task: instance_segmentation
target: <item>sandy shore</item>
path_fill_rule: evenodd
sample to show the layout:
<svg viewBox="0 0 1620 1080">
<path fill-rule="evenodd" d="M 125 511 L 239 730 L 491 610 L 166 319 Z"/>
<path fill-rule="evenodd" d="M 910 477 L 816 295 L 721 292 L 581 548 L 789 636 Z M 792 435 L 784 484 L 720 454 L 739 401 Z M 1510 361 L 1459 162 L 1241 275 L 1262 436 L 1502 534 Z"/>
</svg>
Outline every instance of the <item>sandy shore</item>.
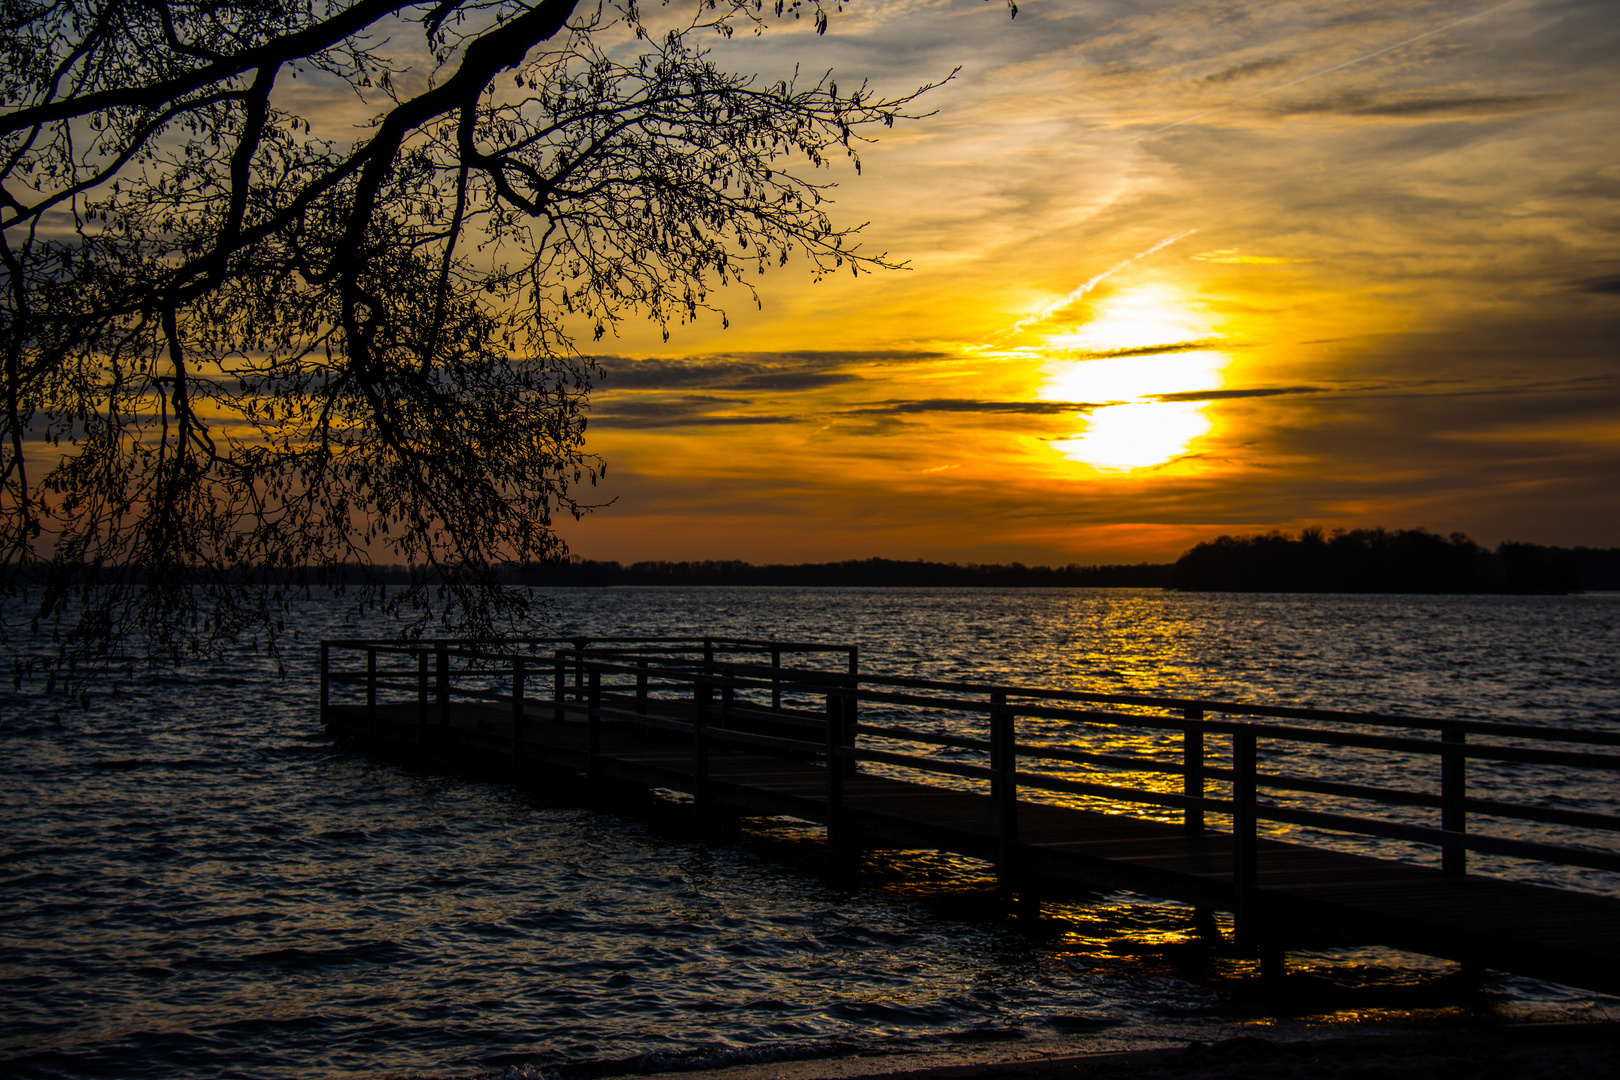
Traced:
<svg viewBox="0 0 1620 1080">
<path fill-rule="evenodd" d="M 648 1072 L 580 1071 L 523 1065 L 486 1073 L 393 1072 L 383 1080 L 645 1080 L 647 1076 L 691 1077 L 695 1080 L 1598 1080 L 1620 1076 L 1620 1021 L 1531 1024 L 1296 1039 L 1242 1035 L 1217 1042 L 1125 1051 L 1069 1054 L 1020 1048 L 997 1060 L 986 1047 L 965 1054 L 950 1052 L 841 1057 Z"/>
<path fill-rule="evenodd" d="M 1289 1041 L 1243 1036 L 1215 1043 L 1160 1049 L 930 1065 L 906 1057 L 850 1058 L 737 1066 L 700 1073 L 704 1080 L 1131 1080 L 1447 1080 L 1499 1080 L 1620 1077 L 1620 1023 L 1518 1025 L 1486 1030 L 1458 1030 Z"/>
</svg>

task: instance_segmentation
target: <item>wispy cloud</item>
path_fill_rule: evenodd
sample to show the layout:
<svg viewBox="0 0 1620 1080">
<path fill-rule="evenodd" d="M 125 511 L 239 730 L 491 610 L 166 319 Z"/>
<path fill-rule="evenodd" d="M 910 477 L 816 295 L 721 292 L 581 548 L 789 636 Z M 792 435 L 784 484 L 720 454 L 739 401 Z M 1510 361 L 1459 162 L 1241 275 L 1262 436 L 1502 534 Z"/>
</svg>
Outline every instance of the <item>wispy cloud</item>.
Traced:
<svg viewBox="0 0 1620 1080">
<path fill-rule="evenodd" d="M 614 401 L 605 408 L 594 409 L 591 418 L 593 425 L 625 429 L 645 429 L 679 427 L 751 426 L 796 423 L 800 418 L 789 415 L 764 415 L 733 412 L 751 404 L 750 400 L 706 395 L 682 395 L 674 397 L 648 397 Z"/>
<path fill-rule="evenodd" d="M 1264 57 L 1256 60 L 1235 64 L 1195 79 L 1196 83 L 1208 85 L 1219 85 L 1241 80 L 1288 66 L 1292 62 L 1286 57 Z"/>
<path fill-rule="evenodd" d="M 1206 350 L 1217 347 L 1228 349 L 1234 346 L 1218 339 L 1201 339 L 1189 341 L 1101 350 L 1078 350 L 1063 354 L 1070 359 L 1106 359 L 1113 358 L 1161 355 Z"/>
<path fill-rule="evenodd" d="M 1138 141 L 1152 137 L 1243 104 L 1388 54 L 1483 18 L 1514 4 L 1520 0 L 1506 0 L 1486 9 L 1408 37 L 1383 47 L 1228 102 L 1216 107 L 1153 129 L 1138 137 Z"/>
<path fill-rule="evenodd" d="M 1166 403 L 1211 401 L 1322 393 L 1327 392 L 1325 388 L 1313 386 L 1291 386 L 1266 388 L 1202 390 L 1150 395 L 1150 400 Z"/>
<path fill-rule="evenodd" d="M 634 358 L 609 354 L 593 358 L 605 373 L 598 391 L 635 390 L 665 390 L 690 388 L 749 391 L 817 389 L 862 380 L 861 374 L 842 370 L 857 365 L 912 363 L 941 359 L 947 355 L 936 351 L 896 350 L 874 350 L 870 351 L 820 352 L 815 351 L 727 354 L 678 358 Z"/>
<path fill-rule="evenodd" d="M 1115 264 L 1104 271 L 1085 281 L 1060 300 L 1048 305 L 1040 311 L 1019 320 L 997 334 L 997 338 L 1003 338 L 1044 321 L 1080 300 L 1108 278 L 1122 270 L 1195 233 L 1197 229 L 1190 229 L 1165 238 L 1148 248 Z"/>
<path fill-rule="evenodd" d="M 1097 409 L 1113 403 L 1107 402 L 1003 401 L 951 398 L 934 398 L 915 400 L 889 401 L 873 405 L 843 410 L 843 415 L 896 415 L 926 413 L 973 413 L 1051 415 L 1069 414 Z"/>
<path fill-rule="evenodd" d="M 1357 93 L 1344 93 L 1324 98 L 1276 103 L 1272 108 L 1277 112 L 1290 115 L 1332 113 L 1358 117 L 1419 120 L 1488 118 L 1543 111 L 1564 107 L 1581 100 L 1579 95 L 1560 93 L 1477 95 L 1376 95 Z"/>
<path fill-rule="evenodd" d="M 1232 265 L 1266 265 L 1315 262 L 1313 259 L 1273 256 L 1249 255 L 1234 249 L 1221 249 L 1213 251 L 1199 253 L 1192 256 L 1195 261 Z"/>
</svg>

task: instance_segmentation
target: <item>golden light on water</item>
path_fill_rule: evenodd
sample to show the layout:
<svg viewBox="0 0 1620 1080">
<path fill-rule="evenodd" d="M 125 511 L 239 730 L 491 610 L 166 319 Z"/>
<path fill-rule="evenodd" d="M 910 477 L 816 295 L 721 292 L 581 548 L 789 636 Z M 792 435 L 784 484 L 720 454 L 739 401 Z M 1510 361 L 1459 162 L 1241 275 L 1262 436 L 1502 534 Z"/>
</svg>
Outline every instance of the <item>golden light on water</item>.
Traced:
<svg viewBox="0 0 1620 1080">
<path fill-rule="evenodd" d="M 1194 443 L 1214 430 L 1214 422 L 1207 414 L 1209 402 L 1176 400 L 1178 396 L 1220 389 L 1231 358 L 1222 352 L 1194 346 L 1209 337 L 1210 329 L 1202 313 L 1167 286 L 1142 286 L 1106 300 L 1085 324 L 1047 338 L 1048 354 L 1061 349 L 1079 357 L 1050 360 L 1045 367 L 1048 377 L 1040 392 L 1042 399 L 1091 403 L 1084 432 L 1048 444 L 1065 457 L 1101 471 L 1120 472 L 1164 464 L 1186 455 Z"/>
</svg>

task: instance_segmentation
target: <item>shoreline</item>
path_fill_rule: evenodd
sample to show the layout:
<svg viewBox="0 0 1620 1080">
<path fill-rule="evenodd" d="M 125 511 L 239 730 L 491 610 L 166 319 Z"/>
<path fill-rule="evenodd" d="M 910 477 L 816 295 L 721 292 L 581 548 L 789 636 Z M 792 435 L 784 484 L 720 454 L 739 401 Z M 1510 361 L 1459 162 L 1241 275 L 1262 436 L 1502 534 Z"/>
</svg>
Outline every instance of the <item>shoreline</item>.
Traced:
<svg viewBox="0 0 1620 1080">
<path fill-rule="evenodd" d="M 986 1047 L 736 1065 L 702 1070 L 705 1080 L 1091 1080 L 1299 1080 L 1343 1077 L 1418 1080 L 1443 1075 L 1448 1079 L 1620 1076 L 1620 1021 L 1597 1020 L 1422 1030 L 1398 1027 L 1348 1036 L 1324 1029 L 1319 1037 L 1268 1038 L 1247 1032 L 1212 1043 L 1196 1042 L 1136 1049 L 1075 1052 L 1077 1040 L 1056 1040 L 1046 1051 Z M 627 1080 L 628 1074 L 601 1080 Z"/>
</svg>

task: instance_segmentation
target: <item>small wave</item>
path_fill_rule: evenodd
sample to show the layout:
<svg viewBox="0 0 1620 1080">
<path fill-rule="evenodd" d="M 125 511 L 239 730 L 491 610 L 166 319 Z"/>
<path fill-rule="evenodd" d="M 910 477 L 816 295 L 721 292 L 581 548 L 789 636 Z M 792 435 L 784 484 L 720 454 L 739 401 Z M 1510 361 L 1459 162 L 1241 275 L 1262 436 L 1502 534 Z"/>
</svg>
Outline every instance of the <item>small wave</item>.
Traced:
<svg viewBox="0 0 1620 1080">
<path fill-rule="evenodd" d="M 768 1064 L 780 1062 L 817 1060 L 855 1055 L 863 1050 L 860 1044 L 845 1039 L 819 1042 L 740 1048 L 701 1048 L 653 1052 L 629 1057 L 596 1059 L 541 1065 L 524 1055 L 499 1055 L 484 1059 L 489 1064 L 507 1066 L 504 1072 L 488 1074 L 488 1080 L 593 1080 L 597 1077 L 631 1075 L 654 1075 L 673 1072 L 705 1071 L 736 1066 Z"/>
<path fill-rule="evenodd" d="M 1080 1034 L 1101 1031 L 1120 1026 L 1126 1021 L 1116 1018 L 1071 1014 L 1055 1014 L 1044 1017 L 1045 1023 L 1058 1032 L 1069 1034 Z"/>
<path fill-rule="evenodd" d="M 155 965 L 148 965 L 132 969 L 132 973 L 143 978 L 157 979 L 161 980 L 171 978 L 177 973 L 174 969 Z"/>
<path fill-rule="evenodd" d="M 248 910 L 244 911 L 232 911 L 215 915 L 194 916 L 188 919 L 186 924 L 189 928 L 196 929 L 211 927 L 225 927 L 241 925 L 269 925 L 277 921 L 280 916 L 275 912 L 268 910 Z"/>
<path fill-rule="evenodd" d="M 409 953 L 395 941 L 385 940 L 329 949 L 283 949 L 248 955 L 245 959 L 251 962 L 303 968 L 337 966 L 359 963 L 385 964 L 397 962 Z"/>
<path fill-rule="evenodd" d="M 208 970 L 224 970 L 267 967 L 285 970 L 307 970 L 347 966 L 357 964 L 391 964 L 400 962 L 412 954 L 395 941 L 383 940 L 325 949 L 309 949 L 293 947 L 262 951 L 233 957 L 202 956 L 188 958 L 177 963 L 178 967 Z"/>
<path fill-rule="evenodd" d="M 159 672 L 147 676 L 141 681 L 144 685 L 152 685 L 195 687 L 232 687 L 249 685 L 250 680 L 242 676 L 222 675 L 214 675 L 203 677 L 196 677 Z"/>
<path fill-rule="evenodd" d="M 13 851 L 0 852 L 0 865 L 25 860 L 57 855 L 69 854 L 71 849 L 60 846 L 40 846 L 42 847 L 25 848 Z"/>
<path fill-rule="evenodd" d="M 246 1036 L 261 1036 L 284 1037 L 289 1034 L 330 1030 L 334 1017 L 327 1014 L 307 1014 L 301 1015 L 245 1018 L 218 1025 L 212 1028 L 210 1034 L 230 1040 Z"/>
<path fill-rule="evenodd" d="M 956 1010 L 943 1003 L 930 1006 L 908 1006 L 886 1001 L 840 1002 L 827 1010 L 828 1015 L 865 1025 L 928 1026 L 938 1024 L 947 1024 L 954 1018 Z"/>
</svg>

